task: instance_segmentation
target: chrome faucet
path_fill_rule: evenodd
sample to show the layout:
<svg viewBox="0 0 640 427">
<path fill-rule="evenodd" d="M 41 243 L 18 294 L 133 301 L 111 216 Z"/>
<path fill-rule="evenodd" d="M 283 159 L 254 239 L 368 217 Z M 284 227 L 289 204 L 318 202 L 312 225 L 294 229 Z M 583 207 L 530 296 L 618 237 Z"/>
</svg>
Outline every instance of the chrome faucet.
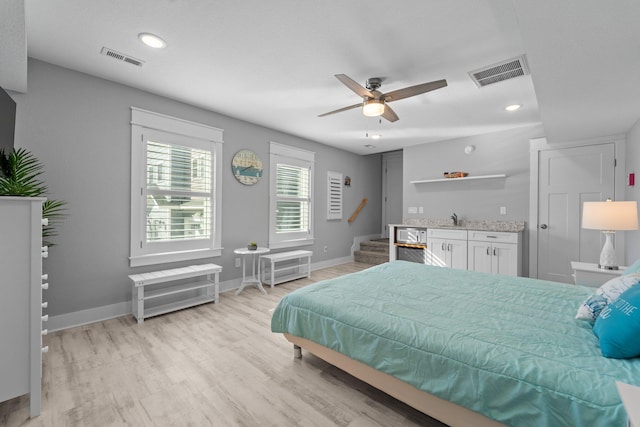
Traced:
<svg viewBox="0 0 640 427">
<path fill-rule="evenodd" d="M 453 213 L 450 218 L 453 220 L 453 225 L 456 226 L 458 225 L 458 218 L 456 214 L 457 213 Z"/>
</svg>

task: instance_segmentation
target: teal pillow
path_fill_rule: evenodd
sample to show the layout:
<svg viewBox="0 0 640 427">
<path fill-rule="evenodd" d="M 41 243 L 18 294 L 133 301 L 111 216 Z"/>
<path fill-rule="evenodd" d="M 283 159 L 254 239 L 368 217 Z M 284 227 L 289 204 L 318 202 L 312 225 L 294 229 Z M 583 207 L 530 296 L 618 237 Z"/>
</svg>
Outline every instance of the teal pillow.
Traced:
<svg viewBox="0 0 640 427">
<path fill-rule="evenodd" d="M 608 358 L 623 359 L 632 358 L 640 356 L 640 286 L 634 286 L 621 294 L 616 301 L 609 304 L 601 311 L 595 323 L 593 330 L 599 339 L 602 355 Z"/>
<path fill-rule="evenodd" d="M 632 264 L 632 265 L 626 268 L 623 273 L 625 275 L 635 273 L 639 273 L 640 271 L 640 259 L 636 261 Z"/>
</svg>

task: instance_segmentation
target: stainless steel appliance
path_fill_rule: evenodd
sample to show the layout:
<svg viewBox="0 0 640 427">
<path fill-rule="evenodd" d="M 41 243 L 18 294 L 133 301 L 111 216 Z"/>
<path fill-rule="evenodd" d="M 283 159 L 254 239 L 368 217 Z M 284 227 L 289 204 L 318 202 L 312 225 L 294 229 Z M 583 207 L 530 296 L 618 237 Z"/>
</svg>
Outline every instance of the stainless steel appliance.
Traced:
<svg viewBox="0 0 640 427">
<path fill-rule="evenodd" d="M 427 234 L 426 229 L 408 228 L 398 228 L 397 230 L 396 243 L 402 243 L 419 244 L 421 243 L 426 244 L 427 238 Z"/>
</svg>

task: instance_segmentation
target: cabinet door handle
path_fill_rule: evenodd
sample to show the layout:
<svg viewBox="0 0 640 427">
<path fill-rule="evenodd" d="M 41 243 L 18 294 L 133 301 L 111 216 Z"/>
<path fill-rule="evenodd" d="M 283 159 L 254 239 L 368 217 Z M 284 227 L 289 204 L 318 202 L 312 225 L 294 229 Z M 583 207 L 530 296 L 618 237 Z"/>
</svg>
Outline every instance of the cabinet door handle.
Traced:
<svg viewBox="0 0 640 427">
<path fill-rule="evenodd" d="M 486 254 L 489 255 L 490 255 L 490 247 L 487 247 L 486 250 Z"/>
<path fill-rule="evenodd" d="M 547 224 L 541 224 L 539 227 L 542 229 L 547 229 L 548 225 L 547 227 Z"/>
<path fill-rule="evenodd" d="M 447 249 L 450 253 L 452 250 L 452 244 L 448 244 Z"/>
<path fill-rule="evenodd" d="M 497 256 L 497 250 L 495 247 L 493 250 L 493 255 L 496 256 Z"/>
<path fill-rule="evenodd" d="M 441 247 L 442 249 L 442 251 L 446 251 L 446 247 L 444 242 L 443 242 Z"/>
</svg>

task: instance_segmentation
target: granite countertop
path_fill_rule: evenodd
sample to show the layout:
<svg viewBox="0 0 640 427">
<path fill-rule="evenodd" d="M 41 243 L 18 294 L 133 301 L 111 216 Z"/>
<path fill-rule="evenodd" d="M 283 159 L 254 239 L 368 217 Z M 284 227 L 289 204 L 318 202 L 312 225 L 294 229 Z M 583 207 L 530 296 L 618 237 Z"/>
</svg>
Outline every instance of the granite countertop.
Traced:
<svg viewBox="0 0 640 427">
<path fill-rule="evenodd" d="M 486 220 L 475 221 L 473 220 L 459 220 L 458 225 L 454 226 L 451 219 L 414 218 L 404 218 L 402 224 L 392 224 L 395 226 L 407 226 L 429 228 L 436 228 L 457 229 L 483 231 L 504 232 L 520 232 L 524 231 L 525 225 L 525 221 L 508 221 Z"/>
</svg>

